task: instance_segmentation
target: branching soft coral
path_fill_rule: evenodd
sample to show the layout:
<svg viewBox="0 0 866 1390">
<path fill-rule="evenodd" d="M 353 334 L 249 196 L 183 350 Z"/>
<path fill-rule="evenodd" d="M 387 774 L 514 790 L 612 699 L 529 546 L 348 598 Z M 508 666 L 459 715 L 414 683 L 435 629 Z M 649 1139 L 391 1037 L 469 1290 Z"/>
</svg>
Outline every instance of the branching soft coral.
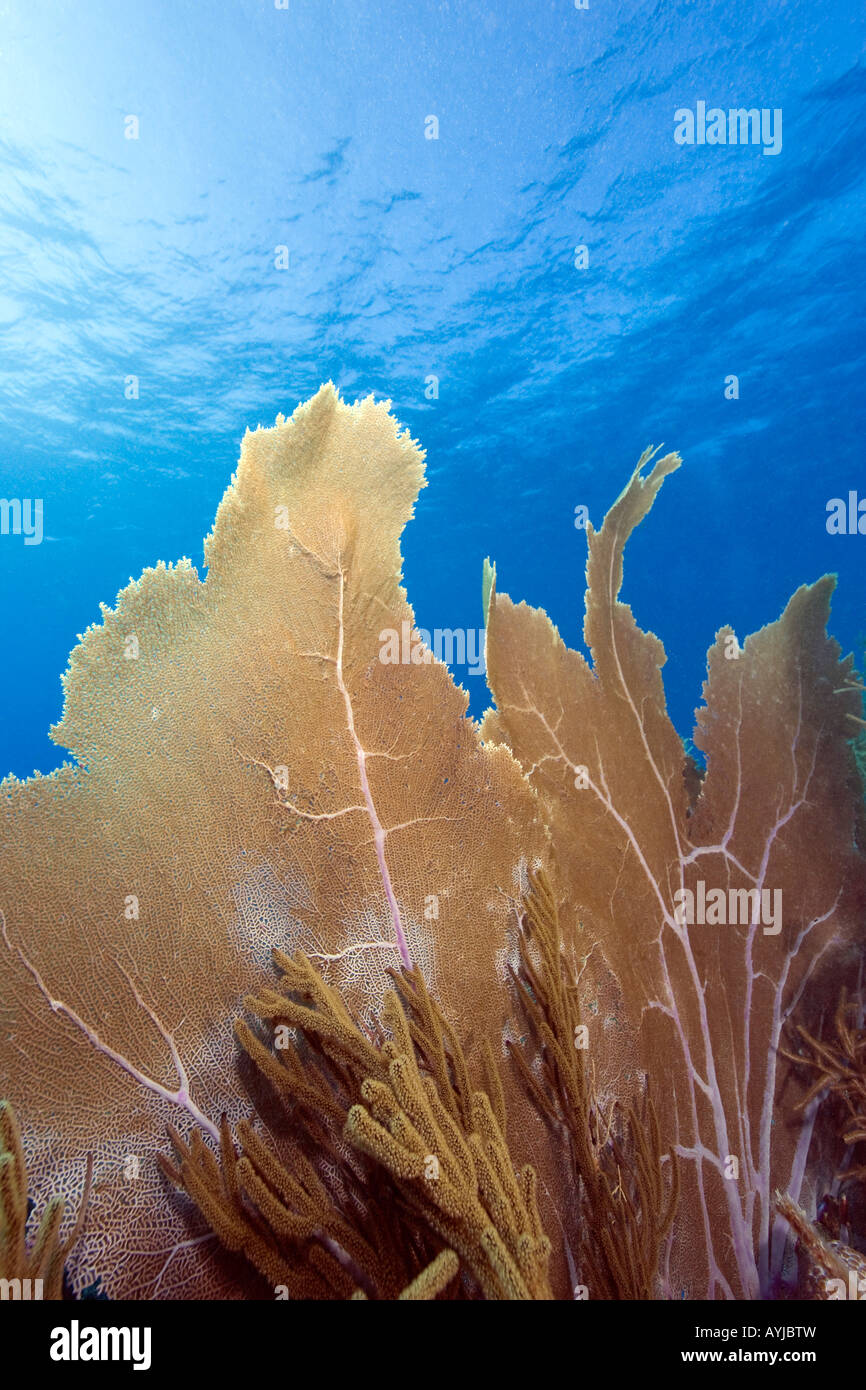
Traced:
<svg viewBox="0 0 866 1390">
<path fill-rule="evenodd" d="M 624 1109 L 614 1104 L 605 1114 L 595 1099 L 585 1049 L 579 1046 L 581 1019 L 578 986 L 564 956 L 556 902 L 545 874 L 534 873 L 521 920 L 520 969 L 514 976 L 525 1012 L 539 1047 L 539 1072 L 527 1061 L 523 1047 L 510 1044 L 511 1054 L 540 1113 L 567 1134 L 572 1180 L 580 1195 L 581 1276 L 593 1296 L 608 1299 L 650 1299 L 657 1295 L 659 1265 L 663 1241 L 671 1229 L 679 1195 L 679 1166 L 675 1154 L 663 1155 L 655 1110 L 650 1099 L 645 1097 L 643 1114 L 633 1105 Z"/>
<path fill-rule="evenodd" d="M 29 1210 L 27 1174 L 20 1131 L 13 1109 L 7 1101 L 0 1101 L 0 1280 L 19 1282 L 18 1293 L 25 1282 L 27 1294 L 45 1300 L 59 1300 L 62 1296 L 64 1263 L 82 1228 L 92 1180 L 92 1161 L 88 1159 L 84 1193 L 76 1222 L 64 1241 L 60 1241 L 65 1205 L 62 1198 L 54 1197 L 46 1204 L 35 1232 L 29 1241 L 27 1231 Z"/>
<path fill-rule="evenodd" d="M 542 1299 L 551 1297 L 547 1274 L 550 1247 L 538 1214 L 535 1172 L 527 1165 L 516 1175 L 505 1140 L 502 1090 L 489 1047 L 483 1056 L 487 1090 L 472 1088 L 462 1048 L 418 971 L 402 971 L 382 1005 L 381 1020 L 392 1036 L 365 1032 L 351 1017 L 338 993 L 326 984 L 301 952 L 293 958 L 274 952 L 282 981 L 246 1004 L 271 1029 L 272 1049 L 242 1021 L 237 1024 L 238 1040 L 282 1100 L 287 1156 L 265 1142 L 247 1122 L 238 1125 L 239 1159 L 226 1123 L 222 1125 L 220 1163 L 197 1132 L 188 1145 L 171 1133 L 179 1164 L 162 1163 L 166 1174 L 189 1193 L 224 1245 L 245 1255 L 273 1286 L 284 1286 L 291 1297 L 427 1297 L 445 1290 L 461 1265 L 467 1277 L 464 1295 L 500 1299 Z"/>
<path fill-rule="evenodd" d="M 489 1045 L 483 1047 L 484 1090 L 472 1086 L 462 1045 L 417 971 L 401 971 L 370 1030 L 357 1025 L 340 996 L 300 952 L 292 957 L 274 953 L 282 980 L 246 1003 L 267 1029 L 269 1045 L 242 1020 L 235 1025 L 239 1042 L 282 1101 L 282 1121 L 275 1126 L 276 1144 L 266 1142 L 246 1120 L 237 1125 L 240 1157 L 224 1120 L 219 1162 L 197 1131 L 188 1145 L 172 1132 L 179 1165 L 162 1162 L 167 1175 L 188 1192 L 225 1246 L 244 1255 L 273 1286 L 283 1286 L 291 1297 L 417 1298 L 441 1294 L 462 1266 L 465 1277 L 451 1295 L 503 1299 L 549 1299 L 547 1268 L 551 1245 L 540 1226 L 534 1169 L 526 1165 L 517 1175 L 505 1139 L 506 1117 L 500 1074 Z M 519 1046 L 510 1052 L 538 1112 L 552 1123 L 556 1148 L 565 1141 L 569 1186 L 576 1193 L 580 1228 L 580 1271 L 594 1298 L 651 1298 L 657 1295 L 660 1255 L 677 1207 L 679 1169 L 675 1155 L 663 1153 L 653 1105 L 601 1108 L 595 1098 L 584 1051 L 574 1045 L 580 1018 L 577 984 L 564 959 L 556 907 L 548 879 L 534 873 L 521 922 L 521 969 L 514 977 L 540 1055 L 537 1067 Z"/>
<path fill-rule="evenodd" d="M 806 1068 L 812 1078 L 811 1085 L 800 1103 L 800 1108 L 804 1108 L 822 1094 L 841 1102 L 843 1115 L 840 1133 L 845 1145 L 850 1146 L 866 1141 L 866 1030 L 863 1026 L 861 1007 L 843 992 L 835 1016 L 835 1036 L 821 1041 L 800 1024 L 796 1029 L 802 1044 L 799 1052 L 783 1051 L 788 1059 Z M 866 1164 L 839 1174 L 846 1179 L 866 1180 Z"/>
</svg>

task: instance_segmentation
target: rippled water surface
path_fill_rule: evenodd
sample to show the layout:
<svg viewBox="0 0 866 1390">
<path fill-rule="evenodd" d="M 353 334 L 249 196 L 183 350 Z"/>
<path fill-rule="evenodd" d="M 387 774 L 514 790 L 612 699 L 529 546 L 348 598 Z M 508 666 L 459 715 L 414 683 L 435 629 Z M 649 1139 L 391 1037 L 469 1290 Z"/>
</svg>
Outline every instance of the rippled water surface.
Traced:
<svg viewBox="0 0 866 1390">
<path fill-rule="evenodd" d="M 830 569 L 839 575 L 832 629 L 849 650 L 864 627 L 863 536 L 828 536 L 827 501 L 866 487 L 863 463 L 865 18 L 854 3 L 647 3 L 558 0 L 495 6 L 474 0 L 287 0 L 136 0 L 12 0 L 0 10 L 0 497 L 44 500 L 43 543 L 0 534 L 0 771 L 48 770 L 64 757 L 45 734 L 61 712 L 60 676 L 76 636 L 144 565 L 189 555 L 196 564 L 247 425 L 270 424 L 331 377 L 347 397 L 376 392 L 427 448 L 430 483 L 404 540 L 406 586 L 424 627 L 479 627 L 482 557 L 496 558 L 501 589 L 547 608 L 569 642 L 580 642 L 585 539 L 573 521 L 579 503 L 598 524 L 648 442 L 678 448 L 686 460 L 628 550 L 624 598 L 666 644 L 668 700 L 681 733 L 689 734 L 709 641 L 725 621 L 741 635 L 776 617 L 794 588 Z M 782 112 L 778 154 L 756 145 L 677 144 L 674 113 L 698 104 Z M 457 670 L 480 714 L 484 679 Z M 729 377 L 738 377 L 739 399 L 725 399 Z"/>
</svg>

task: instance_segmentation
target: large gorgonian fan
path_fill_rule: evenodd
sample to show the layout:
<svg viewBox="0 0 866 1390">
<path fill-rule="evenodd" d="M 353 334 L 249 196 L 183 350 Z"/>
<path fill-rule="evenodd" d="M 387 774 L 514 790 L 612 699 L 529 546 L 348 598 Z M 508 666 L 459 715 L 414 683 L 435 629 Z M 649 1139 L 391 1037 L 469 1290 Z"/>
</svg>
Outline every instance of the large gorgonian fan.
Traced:
<svg viewBox="0 0 866 1390">
<path fill-rule="evenodd" d="M 791 1014 L 813 1029 L 823 999 L 837 1001 L 852 951 L 862 951 L 863 862 L 854 844 L 859 792 L 847 739 L 861 699 L 825 630 L 830 581 L 797 592 L 780 620 L 736 648 L 725 630 L 715 644 L 695 741 L 707 758 L 705 776 L 687 756 L 665 712 L 659 639 L 641 632 L 619 597 L 624 543 L 678 459 L 672 455 L 635 476 L 589 544 L 586 634 L 594 665 L 564 647 L 546 616 L 489 591 L 488 668 L 497 707 L 481 728 L 466 717 L 467 699 L 439 660 L 383 664 L 380 635 L 414 623 L 401 583 L 400 535 L 423 481 L 422 454 L 381 404 L 345 405 L 328 385 L 288 420 L 250 434 L 206 545 L 206 580 L 187 561 L 146 571 L 80 640 L 65 680 L 66 708 L 53 736 L 78 759 L 52 776 L 4 781 L 0 795 L 0 1089 L 17 1107 L 34 1197 L 79 1195 L 85 1155 L 94 1154 L 94 1190 L 73 1273 L 78 1287 L 101 1275 L 112 1297 L 242 1296 L 238 1269 L 215 1258 L 211 1233 L 168 1193 L 156 1165 L 169 1121 L 186 1140 L 192 1127 L 214 1145 L 250 1108 L 230 1031 L 245 994 L 258 988 L 273 948 L 304 953 L 361 1023 L 374 1021 L 394 968 L 416 967 L 471 1058 L 489 1041 L 502 1056 L 525 1032 L 509 971 L 519 963 L 520 909 L 532 869 L 548 866 L 565 952 L 583 995 L 590 1068 L 604 1114 L 614 1099 L 636 1116 L 648 1076 L 662 1155 L 675 1146 L 683 1187 L 658 1278 L 659 1293 L 755 1295 L 775 1289 L 788 1229 L 772 1219 L 775 1187 L 807 1204 L 820 1170 L 812 1146 L 814 1106 L 799 1114 L 796 1076 L 777 1049 Z M 552 1240 L 553 1292 L 567 1296 L 580 1235 L 573 1182 L 515 1067 L 502 1066 L 514 1163 L 538 1171 L 540 1217 Z M 754 890 L 781 894 L 781 921 L 713 923 L 719 895 L 741 905 Z M 707 922 L 691 925 L 680 909 L 690 892 Z"/>
<path fill-rule="evenodd" d="M 798 1085 L 779 1049 L 791 1014 L 813 1019 L 834 1006 L 862 955 L 866 882 L 855 833 L 862 828 L 862 793 L 849 746 L 862 705 L 852 666 L 825 632 L 832 579 L 797 590 L 780 619 L 740 644 L 727 627 L 712 646 L 694 743 L 707 759 L 704 775 L 685 751 L 667 715 L 660 671 L 666 656 L 658 638 L 638 629 L 630 608 L 619 601 L 624 543 L 649 511 L 664 479 L 680 464 L 676 454 L 657 460 L 646 477 L 647 453 L 597 533 L 589 526 L 585 634 L 593 664 L 565 647 L 546 615 L 491 591 L 488 618 L 488 678 L 497 704 L 482 726 L 485 737 L 513 748 L 535 790 L 552 837 L 560 891 L 588 961 L 584 979 L 588 999 L 609 966 L 621 990 L 618 1012 L 606 1024 L 634 1044 L 632 1063 L 656 1080 L 666 1100 L 660 1123 L 682 1159 L 683 1191 L 678 1219 L 689 1238 L 671 1242 L 666 1275 L 669 1291 L 697 1297 L 770 1295 L 781 1279 L 789 1230 L 775 1215 L 774 1190 L 779 1187 L 796 1201 L 812 1199 L 820 1171 L 810 1166 L 815 1105 L 797 1111 Z M 608 1046 L 599 1035 L 594 1043 L 601 1073 L 614 1091 L 621 1082 Z"/>
<path fill-rule="evenodd" d="M 326 385 L 288 421 L 245 435 L 238 469 L 205 545 L 206 580 L 188 562 L 147 570 L 83 636 L 65 678 L 65 709 L 53 736 L 79 760 L 49 776 L 3 782 L 0 802 L 0 1095 L 9 1095 L 20 1117 L 34 1194 L 76 1196 L 85 1153 L 95 1154 L 95 1191 L 74 1274 L 80 1286 L 103 1274 L 109 1296 L 238 1296 L 235 1275 L 215 1263 L 204 1227 L 189 1229 L 157 1169 L 167 1124 L 199 1124 L 214 1138 L 222 1112 L 235 1122 L 248 1108 L 233 1054 L 232 1024 L 246 992 L 257 987 L 275 946 L 304 950 L 359 1014 L 370 1016 L 382 999 L 392 965 L 419 964 L 453 1022 L 467 1035 L 499 1037 L 510 1004 L 501 962 L 523 865 L 538 858 L 546 842 L 532 792 L 508 749 L 485 749 L 466 711 L 468 700 L 440 661 L 405 665 L 380 663 L 380 632 L 415 621 L 401 585 L 400 535 L 423 481 L 423 455 L 382 404 L 367 400 L 350 408 Z"/>
</svg>

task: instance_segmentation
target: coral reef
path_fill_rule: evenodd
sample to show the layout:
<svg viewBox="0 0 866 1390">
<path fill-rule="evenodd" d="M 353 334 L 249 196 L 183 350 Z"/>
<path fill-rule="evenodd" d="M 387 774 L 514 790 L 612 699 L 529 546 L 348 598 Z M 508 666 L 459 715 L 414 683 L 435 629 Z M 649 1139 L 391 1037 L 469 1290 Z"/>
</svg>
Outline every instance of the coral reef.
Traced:
<svg viewBox="0 0 866 1390">
<path fill-rule="evenodd" d="M 585 634 L 591 660 L 567 649 L 546 615 L 499 594 L 492 565 L 484 575 L 488 678 L 495 704 L 479 727 L 445 666 L 415 641 L 408 663 L 380 661 L 381 632 L 415 624 L 401 581 L 400 537 L 423 481 L 423 454 L 381 403 L 344 404 L 330 384 L 273 428 L 249 432 L 205 549 L 206 579 L 187 560 L 145 571 L 81 638 L 64 679 L 65 710 L 52 735 L 75 758 L 55 774 L 0 783 L 0 1089 L 17 1107 L 33 1196 L 80 1201 L 85 1157 L 93 1154 L 94 1192 L 69 1265 L 78 1290 L 102 1274 L 111 1297 L 241 1297 L 281 1283 L 294 1297 L 570 1297 L 578 1284 L 592 1297 L 771 1297 L 784 1287 L 793 1239 L 776 1191 L 811 1217 L 859 1131 L 835 1132 L 803 1067 L 782 1045 L 796 1024 L 816 1039 L 846 988 L 859 991 L 866 902 L 862 787 L 851 745 L 863 719 L 862 684 L 826 632 L 831 579 L 798 589 L 779 620 L 740 643 L 726 627 L 712 645 L 692 757 L 668 719 L 661 676 L 665 650 L 620 600 L 625 545 L 680 459 L 646 454 L 598 531 L 589 526 Z M 244 1059 L 236 1057 L 233 1026 L 246 998 L 258 1024 L 237 1023 Z M 251 1075 L 268 1086 L 251 1120 Z M 264 985 L 275 948 L 282 984 Z M 439 1159 L 438 1181 L 419 1175 L 429 1156 Z M 175 1162 L 163 1155 L 168 1124 L 174 1132 Z"/>
<path fill-rule="evenodd" d="M 832 1239 L 818 1224 L 810 1222 L 802 1208 L 788 1196 L 776 1193 L 776 1208 L 795 1234 L 795 1243 L 800 1265 L 800 1293 L 803 1298 L 820 1300 L 861 1299 L 866 1293 L 866 1256 L 837 1239 Z"/>
</svg>

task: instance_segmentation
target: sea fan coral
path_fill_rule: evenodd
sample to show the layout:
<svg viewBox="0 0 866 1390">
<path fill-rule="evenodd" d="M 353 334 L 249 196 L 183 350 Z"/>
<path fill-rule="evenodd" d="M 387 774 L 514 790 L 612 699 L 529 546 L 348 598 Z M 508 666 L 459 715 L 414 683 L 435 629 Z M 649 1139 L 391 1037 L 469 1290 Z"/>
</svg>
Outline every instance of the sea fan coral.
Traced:
<svg viewBox="0 0 866 1390">
<path fill-rule="evenodd" d="M 202 581 L 188 561 L 146 571 L 81 639 L 66 674 L 64 716 L 52 734 L 77 760 L 51 776 L 5 780 L 0 791 L 0 1088 L 19 1110 L 34 1196 L 80 1196 L 84 1155 L 94 1153 L 95 1191 L 73 1270 L 78 1287 L 102 1274 L 112 1296 L 243 1296 L 248 1284 L 214 1254 L 217 1211 L 234 1212 L 235 1182 L 254 1172 L 246 1077 L 233 1052 L 232 1022 L 247 995 L 263 1001 L 262 980 L 276 946 L 287 962 L 301 951 L 353 1023 L 373 1036 L 395 969 L 421 984 L 486 1084 L 460 1092 L 462 1144 L 475 1132 L 495 1146 L 497 1073 L 509 1119 L 509 1171 L 538 1174 L 538 1211 L 524 1186 L 509 1196 L 520 1249 L 493 1220 L 517 1273 L 474 1265 L 465 1236 L 432 1207 L 392 1277 L 361 1292 L 454 1292 L 453 1253 L 487 1293 L 546 1292 L 540 1231 L 551 1234 L 550 1289 L 571 1294 L 576 1259 L 589 1271 L 590 1295 L 754 1296 L 776 1291 L 791 1239 L 772 1202 L 777 1188 L 809 1208 L 829 1158 L 812 1143 L 815 1109 L 797 1110 L 804 1086 L 778 1046 L 789 1020 L 810 1028 L 839 994 L 863 948 L 862 793 L 849 746 L 862 695 L 825 629 L 831 581 L 798 590 L 780 620 L 739 645 L 727 628 L 716 637 L 695 738 L 707 771 L 687 756 L 666 712 L 660 673 L 664 649 L 619 600 L 624 546 L 679 458 L 644 459 L 598 532 L 588 529 L 586 635 L 593 663 L 566 649 L 547 617 L 486 587 L 488 673 L 496 705 L 479 729 L 445 666 L 415 641 L 408 663 L 382 662 L 380 634 L 414 624 L 401 582 L 400 536 L 423 480 L 423 455 L 381 403 L 344 404 L 328 385 L 289 419 L 245 435 L 237 473 L 218 510 Z M 412 1182 L 418 1154 L 383 1123 L 422 1092 L 441 1133 L 441 1120 L 416 1055 L 402 1046 L 399 1084 L 373 1067 L 346 1115 L 346 1141 L 395 1182 Z M 541 961 L 544 926 L 524 896 L 542 864 L 572 992 L 560 997 L 555 960 Z M 531 1079 L 546 1090 L 583 1086 L 564 1134 L 539 1116 Z M 167 1123 L 176 1128 L 179 1162 L 172 1171 L 207 1208 L 169 1199 L 158 1162 Z M 577 1019 L 587 1030 L 586 1070 L 572 1074 L 553 1060 Z M 629 1209 L 633 1261 L 615 1270 L 603 1242 Z M 618 1192 L 609 1161 L 619 1152 L 627 1170 Z"/>
<path fill-rule="evenodd" d="M 497 708 L 485 718 L 484 735 L 513 749 L 536 792 L 550 831 L 563 907 L 588 962 L 583 986 L 592 997 L 594 975 L 612 969 L 622 994 L 615 1022 L 643 1073 L 666 1081 L 659 1122 L 683 1161 L 682 1211 L 691 1237 L 670 1245 L 669 1287 L 693 1295 L 754 1297 L 771 1293 L 782 1273 L 788 1227 L 775 1220 L 774 1189 L 811 1200 L 819 1180 L 809 1167 L 814 1110 L 796 1114 L 796 1083 L 778 1048 L 791 1015 L 812 1018 L 836 999 L 862 952 L 866 876 L 856 833 L 862 833 L 862 795 L 851 754 L 852 715 L 861 709 L 851 661 L 825 633 L 832 580 L 799 589 L 779 620 L 740 644 L 729 627 L 717 633 L 694 741 L 706 759 L 706 774 L 699 778 L 667 716 L 660 671 L 666 655 L 657 637 L 640 631 L 629 608 L 619 601 L 625 544 L 680 461 L 674 454 L 650 463 L 648 452 L 597 533 L 589 526 L 585 634 L 593 664 L 566 648 L 545 614 L 491 592 L 488 619 L 488 673 Z M 599 1083 L 616 1086 L 609 1044 L 596 1028 Z"/>
<path fill-rule="evenodd" d="M 379 662 L 380 632 L 413 620 L 400 583 L 399 537 L 422 481 L 422 454 L 381 404 L 344 405 L 329 385 L 287 422 L 246 435 L 236 478 L 223 500 L 206 547 L 207 581 L 187 563 L 148 570 L 84 636 L 66 673 L 64 717 L 53 733 L 78 759 L 49 777 L 4 781 L 0 798 L 0 907 L 4 914 L 0 974 L 0 1075 L 22 1118 L 32 1180 L 38 1193 L 79 1190 L 82 1152 L 93 1151 L 99 1198 L 80 1245 L 79 1281 L 105 1273 L 111 1296 L 234 1293 L 180 1217 L 168 1209 L 156 1161 L 168 1122 L 201 1124 L 216 1137 L 220 1114 L 242 1119 L 247 1101 L 231 1059 L 232 1020 L 245 993 L 256 987 L 274 945 L 302 947 L 361 1014 L 375 1010 L 388 983 L 387 969 L 408 959 L 422 966 L 453 1022 L 498 1040 L 509 1006 L 506 983 L 496 970 L 523 862 L 535 860 L 546 841 L 532 792 L 509 751 L 483 748 L 462 692 L 439 661 L 393 666 Z M 53 1078 L 62 1057 L 62 1088 Z"/>
</svg>

